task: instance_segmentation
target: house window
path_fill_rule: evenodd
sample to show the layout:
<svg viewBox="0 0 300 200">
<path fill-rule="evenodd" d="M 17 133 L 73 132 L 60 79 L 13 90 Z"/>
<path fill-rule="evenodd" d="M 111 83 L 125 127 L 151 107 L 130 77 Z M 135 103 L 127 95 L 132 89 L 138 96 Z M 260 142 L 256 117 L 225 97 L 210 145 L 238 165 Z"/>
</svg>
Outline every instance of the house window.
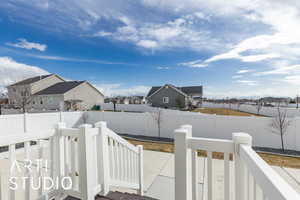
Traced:
<svg viewBox="0 0 300 200">
<path fill-rule="evenodd" d="M 167 104 L 168 102 L 169 104 L 169 97 L 163 97 L 163 103 Z"/>
</svg>

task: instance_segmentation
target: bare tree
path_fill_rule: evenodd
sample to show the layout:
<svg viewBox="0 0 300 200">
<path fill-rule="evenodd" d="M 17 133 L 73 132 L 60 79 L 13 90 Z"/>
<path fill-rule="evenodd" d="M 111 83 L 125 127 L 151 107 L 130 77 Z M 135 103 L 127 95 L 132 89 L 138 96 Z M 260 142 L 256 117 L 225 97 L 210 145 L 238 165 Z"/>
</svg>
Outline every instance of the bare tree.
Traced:
<svg viewBox="0 0 300 200">
<path fill-rule="evenodd" d="M 151 113 L 151 115 L 156 123 L 157 124 L 158 132 L 158 136 L 161 137 L 161 130 L 162 116 L 163 110 L 159 108 L 157 110 Z"/>
<path fill-rule="evenodd" d="M 87 124 L 87 122 L 89 118 L 88 113 L 86 112 L 84 112 L 81 118 L 82 118 L 82 120 L 83 124 Z"/>
<path fill-rule="evenodd" d="M 237 104 L 237 110 L 240 111 L 241 102 L 238 101 Z"/>
<path fill-rule="evenodd" d="M 21 105 L 20 105 L 23 112 L 24 114 L 27 110 L 28 106 L 31 102 L 32 101 L 32 97 L 28 94 L 26 94 L 22 96 L 20 101 Z"/>
<path fill-rule="evenodd" d="M 287 114 L 287 110 L 283 108 L 282 110 L 280 107 L 277 107 L 277 114 L 273 119 L 271 125 L 272 129 L 273 128 L 272 132 L 279 134 L 280 134 L 281 140 L 281 144 L 283 152 L 285 150 L 284 146 L 284 142 L 283 138 L 287 131 L 287 130 L 291 123 L 291 121 L 288 117 Z"/>
<path fill-rule="evenodd" d="M 117 100 L 116 98 L 112 98 L 114 99 L 112 100 L 114 112 L 116 112 L 116 108 Z"/>
<path fill-rule="evenodd" d="M 258 100 L 256 105 L 257 113 L 258 114 L 259 114 L 261 109 L 262 109 L 263 105 L 262 101 Z"/>
</svg>

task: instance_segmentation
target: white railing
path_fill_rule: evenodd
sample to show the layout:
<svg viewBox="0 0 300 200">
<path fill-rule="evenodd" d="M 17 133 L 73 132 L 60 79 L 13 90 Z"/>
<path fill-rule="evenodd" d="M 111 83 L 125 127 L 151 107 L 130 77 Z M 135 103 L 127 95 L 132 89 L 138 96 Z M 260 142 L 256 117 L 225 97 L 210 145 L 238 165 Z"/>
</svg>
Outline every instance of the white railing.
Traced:
<svg viewBox="0 0 300 200">
<path fill-rule="evenodd" d="M 7 179 L 2 178 L 0 173 L 0 199 L 6 200 L 7 199 L 11 200 L 22 199 L 26 200 L 39 199 L 47 200 L 55 197 L 55 199 L 62 199 L 69 195 L 75 197 L 85 200 L 94 200 L 96 194 L 100 193 L 106 195 L 109 191 L 111 186 L 130 188 L 138 190 L 140 194 L 143 194 L 143 150 L 142 146 L 136 147 L 117 135 L 106 126 L 106 122 L 99 122 L 95 124 L 95 128 L 88 124 L 81 125 L 79 128 L 66 128 L 65 124 L 61 121 L 55 130 L 32 133 L 25 133 L 22 135 L 11 135 L 0 138 L 0 147 L 7 146 L 9 151 L 0 154 L 0 163 L 2 158 L 10 160 L 7 166 L 8 175 Z M 24 166 L 31 160 L 36 153 L 32 150 L 37 150 L 37 159 L 50 161 L 43 165 L 43 170 L 37 170 L 37 178 L 49 177 L 53 180 L 59 180 L 59 183 L 63 182 L 67 176 L 71 180 L 64 185 L 60 184 L 52 190 L 44 190 L 41 184 L 38 190 L 38 196 L 33 190 L 28 178 L 25 184 L 25 191 L 21 191 L 13 189 L 6 183 L 10 183 L 8 179 L 15 176 L 24 177 L 33 177 L 32 172 Z M 15 159 L 26 170 L 22 174 L 9 170 L 14 164 Z M 22 147 L 16 150 L 16 143 L 24 143 L 24 148 Z M 30 145 L 32 141 L 36 141 L 36 145 Z"/>
<path fill-rule="evenodd" d="M 240 169 L 239 172 L 236 171 L 240 181 L 235 190 L 240 191 L 238 194 L 240 198 L 247 199 L 255 198 L 258 199 L 266 199 L 270 200 L 274 199 L 279 200 L 291 200 L 300 199 L 300 195 L 287 183 L 282 179 L 280 175 L 275 172 L 249 145 L 245 144 L 241 144 L 239 148 L 239 157 L 241 161 L 240 166 L 236 166 Z"/>
<path fill-rule="evenodd" d="M 228 140 L 201 138 L 192 137 L 192 127 L 189 125 L 184 125 L 175 131 L 175 200 L 195 200 L 202 199 L 209 200 L 216 199 L 215 192 L 223 192 L 216 188 L 216 184 L 213 180 L 213 157 L 212 159 L 213 152 L 220 152 L 224 153 L 224 174 L 223 189 L 224 195 L 222 199 L 227 200 L 274 200 L 291 200 L 300 199 L 300 195 L 287 183 L 263 160 L 259 156 L 251 147 L 252 139 L 250 135 L 243 133 L 233 133 L 232 140 Z M 205 174 L 207 174 L 204 184 L 205 188 L 200 195 L 198 175 L 198 150 L 205 150 L 207 153 L 207 165 Z M 233 155 L 234 165 L 234 174 L 230 174 L 232 173 L 230 162 L 231 153 Z M 230 179 L 235 176 L 235 180 Z"/>
<path fill-rule="evenodd" d="M 143 195 L 143 146 L 139 145 L 135 146 L 131 144 L 111 130 L 106 127 L 106 123 L 101 122 L 95 124 L 96 127 L 100 127 L 102 128 L 101 132 L 106 133 L 103 136 L 103 141 L 108 141 L 103 145 L 107 145 L 103 154 L 109 161 L 105 167 L 106 174 L 110 176 L 106 179 L 109 179 L 110 186 L 120 187 L 124 187 L 129 188 L 136 189 L 140 195 Z"/>
<path fill-rule="evenodd" d="M 70 176 L 72 180 L 72 189 L 64 191 L 64 194 L 86 200 L 93 200 L 98 193 L 105 195 L 109 192 L 111 186 L 135 189 L 141 194 L 143 194 L 143 146 L 138 146 L 136 147 L 119 136 L 107 127 L 106 122 L 95 122 L 95 128 L 88 124 L 81 125 L 79 129 L 65 128 L 61 122 L 58 130 L 59 134 L 58 143 L 58 164 L 60 173 L 60 177 Z"/>
<path fill-rule="evenodd" d="M 0 187 L 0 199 L 7 199 L 11 200 L 20 199 L 20 197 L 18 196 L 15 183 L 17 178 L 20 178 L 20 173 L 22 177 L 27 177 L 24 185 L 22 199 L 27 200 L 31 200 L 33 193 L 31 186 L 32 185 L 30 181 L 34 181 L 39 182 L 37 176 L 42 177 L 47 176 L 54 177 L 55 168 L 53 164 L 50 166 L 44 163 L 40 163 L 41 166 L 38 168 L 35 162 L 30 163 L 33 159 L 37 161 L 42 160 L 46 157 L 51 158 L 55 156 L 52 150 L 46 152 L 45 147 L 49 141 L 53 142 L 53 137 L 55 134 L 55 131 L 45 131 L 41 133 L 37 132 L 31 133 L 27 132 L 26 134 L 22 135 L 11 135 L 8 137 L 0 136 L 0 147 L 8 146 L 8 152 L 2 152 L 0 158 L 1 162 Z M 56 191 L 52 189 L 44 192 L 42 184 L 39 188 L 35 195 L 37 200 L 43 197 L 46 192 L 50 198 L 56 195 Z M 34 159 L 31 153 L 33 150 L 37 150 L 37 154 Z M 22 143 L 25 145 L 21 148 L 16 148 L 17 143 Z M 21 157 L 16 155 L 20 153 L 24 155 Z M 8 165 L 6 165 L 7 159 L 8 161 Z M 7 166 L 7 169 L 3 169 Z M 29 166 L 26 168 L 23 166 Z"/>
</svg>

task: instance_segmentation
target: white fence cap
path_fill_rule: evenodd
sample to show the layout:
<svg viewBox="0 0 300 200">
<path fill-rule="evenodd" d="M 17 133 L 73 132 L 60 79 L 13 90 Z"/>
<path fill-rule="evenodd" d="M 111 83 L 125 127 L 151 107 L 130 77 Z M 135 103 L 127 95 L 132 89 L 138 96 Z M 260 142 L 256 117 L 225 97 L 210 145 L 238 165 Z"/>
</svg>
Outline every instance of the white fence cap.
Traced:
<svg viewBox="0 0 300 200">
<path fill-rule="evenodd" d="M 232 133 L 232 139 L 235 143 L 242 144 L 246 144 L 251 145 L 252 143 L 252 136 L 249 135 L 249 134 L 241 132 L 236 132 L 238 133 Z"/>
</svg>

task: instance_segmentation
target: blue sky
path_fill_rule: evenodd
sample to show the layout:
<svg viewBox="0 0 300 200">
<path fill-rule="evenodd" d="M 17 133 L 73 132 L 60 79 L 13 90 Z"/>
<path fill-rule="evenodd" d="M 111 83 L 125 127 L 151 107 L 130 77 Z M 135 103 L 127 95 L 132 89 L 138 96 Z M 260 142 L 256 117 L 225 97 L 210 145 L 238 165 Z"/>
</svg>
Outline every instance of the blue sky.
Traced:
<svg viewBox="0 0 300 200">
<path fill-rule="evenodd" d="M 59 0 L 8 0 L 0 4 L 0 86 L 4 86 L 22 78 L 47 73 L 55 73 L 67 79 L 74 80 L 88 80 L 108 96 L 113 95 L 125 95 L 146 94 L 151 86 L 169 83 L 180 86 L 199 85 L 204 85 L 204 96 L 212 97 L 275 96 L 296 96 L 300 91 L 300 34 L 296 27 L 300 27 L 300 2 L 293 0 L 286 1 L 274 0 L 236 0 L 230 1 L 212 0 L 208 1 L 196 0 L 143 0 L 139 1 L 125 0 L 75 0 L 71 2 Z"/>
</svg>

